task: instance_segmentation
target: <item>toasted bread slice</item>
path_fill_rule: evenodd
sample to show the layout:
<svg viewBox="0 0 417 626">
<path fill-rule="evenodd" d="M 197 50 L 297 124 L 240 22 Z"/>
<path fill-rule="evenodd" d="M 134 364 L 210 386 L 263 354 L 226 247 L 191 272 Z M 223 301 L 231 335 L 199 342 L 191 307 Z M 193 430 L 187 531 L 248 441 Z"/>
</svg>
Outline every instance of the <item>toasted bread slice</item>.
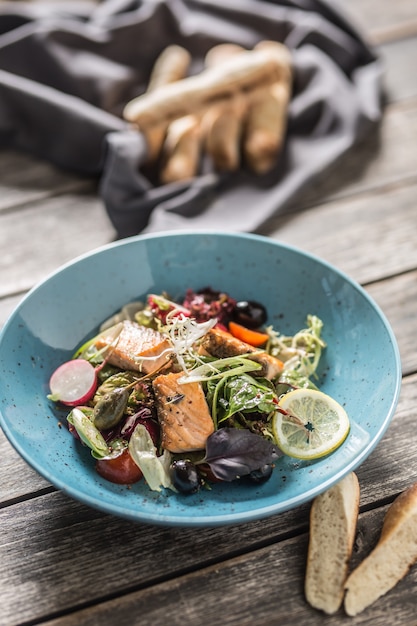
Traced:
<svg viewBox="0 0 417 626">
<path fill-rule="evenodd" d="M 356 527 L 359 509 L 360 488 L 356 474 L 352 472 L 313 501 L 310 514 L 310 532 L 305 583 L 305 596 L 310 605 L 329 614 L 336 613 L 343 601 L 344 587 L 348 573 L 348 567 L 356 532 Z"/>
<path fill-rule="evenodd" d="M 347 614 L 353 616 L 358 614 L 395 586 L 406 574 L 410 568 L 417 560 L 417 482 L 397 497 L 387 511 L 378 543 L 372 551 L 350 575 L 345 584 L 346 592 L 344 607 Z"/>
</svg>

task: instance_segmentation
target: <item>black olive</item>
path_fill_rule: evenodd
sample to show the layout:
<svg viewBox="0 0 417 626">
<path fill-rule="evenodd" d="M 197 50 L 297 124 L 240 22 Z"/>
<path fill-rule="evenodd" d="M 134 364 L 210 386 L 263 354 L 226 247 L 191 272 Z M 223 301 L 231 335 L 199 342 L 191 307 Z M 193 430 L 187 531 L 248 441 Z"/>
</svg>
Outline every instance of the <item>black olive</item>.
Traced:
<svg viewBox="0 0 417 626">
<path fill-rule="evenodd" d="M 174 486 L 180 493 L 187 494 L 192 494 L 198 491 L 203 482 L 194 463 L 188 460 L 180 459 L 172 462 L 170 466 L 170 474 L 171 480 Z"/>
<path fill-rule="evenodd" d="M 260 468 L 251 472 L 247 477 L 249 481 L 256 484 L 260 484 L 266 482 L 271 477 L 273 470 L 273 465 L 269 464 L 265 464 Z"/>
<path fill-rule="evenodd" d="M 236 304 L 232 313 L 233 320 L 238 323 L 250 329 L 257 329 L 266 323 L 267 317 L 267 313 L 265 307 L 261 304 L 255 301 L 238 301 Z"/>
</svg>

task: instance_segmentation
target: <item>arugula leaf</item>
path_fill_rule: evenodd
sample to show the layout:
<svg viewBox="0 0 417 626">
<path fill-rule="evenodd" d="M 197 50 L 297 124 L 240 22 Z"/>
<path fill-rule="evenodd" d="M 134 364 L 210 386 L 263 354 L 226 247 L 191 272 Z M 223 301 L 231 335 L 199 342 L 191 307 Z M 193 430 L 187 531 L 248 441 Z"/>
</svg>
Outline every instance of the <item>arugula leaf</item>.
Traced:
<svg viewBox="0 0 417 626">
<path fill-rule="evenodd" d="M 221 428 L 208 437 L 206 445 L 206 455 L 202 462 L 209 465 L 214 475 L 220 480 L 229 482 L 241 477 L 272 463 L 282 454 L 277 446 L 264 438 L 245 429 L 227 428 Z"/>
<path fill-rule="evenodd" d="M 251 413 L 256 412 L 269 414 L 271 411 L 276 410 L 278 399 L 274 388 L 271 382 L 263 378 L 256 379 L 248 374 L 240 374 L 242 375 L 230 377 L 214 385 L 210 380 L 207 385 L 208 398 L 212 405 L 212 410 L 216 415 L 220 414 L 219 424 L 239 412 L 244 413 Z"/>
<path fill-rule="evenodd" d="M 203 382 L 211 380 L 218 380 L 249 371 L 254 371 L 259 370 L 263 367 L 259 363 L 246 357 L 246 355 L 235 356 L 206 361 L 201 365 L 191 370 L 179 378 L 178 381 L 181 385 L 190 382 Z"/>
</svg>

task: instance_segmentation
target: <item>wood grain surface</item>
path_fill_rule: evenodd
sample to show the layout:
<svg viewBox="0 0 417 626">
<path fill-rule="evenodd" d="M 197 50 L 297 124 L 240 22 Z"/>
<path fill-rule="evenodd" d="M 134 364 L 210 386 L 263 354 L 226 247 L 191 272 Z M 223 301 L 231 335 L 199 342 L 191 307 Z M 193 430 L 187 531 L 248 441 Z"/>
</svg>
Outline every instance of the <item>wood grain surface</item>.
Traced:
<svg viewBox="0 0 417 626">
<path fill-rule="evenodd" d="M 303 589 L 308 531 L 309 505 L 257 522 L 225 528 L 207 529 L 161 528 L 132 523 L 99 512 L 70 499 L 37 474 L 22 460 L 0 431 L 0 626 L 150 625 L 207 626 L 343 625 L 406 626 L 417 623 L 415 612 L 416 566 L 392 591 L 360 615 L 350 619 L 341 612 L 328 618 L 305 603 Z M 403 369 L 403 384 L 396 414 L 380 444 L 357 471 L 361 487 L 361 511 L 352 565 L 358 564 L 377 540 L 386 508 L 401 491 L 417 480 L 417 432 L 415 426 L 417 398 L 417 42 L 417 13 L 415 0 L 352 0 L 343 8 L 366 38 L 375 44 L 385 64 L 386 109 L 381 127 L 306 191 L 287 212 L 266 225 L 262 233 L 312 252 L 337 266 L 363 285 L 385 313 L 398 339 Z M 95 180 L 78 178 L 24 154 L 0 151 L 0 327 L 27 291 L 38 281 L 75 256 L 112 241 L 116 235 L 97 194 Z"/>
</svg>

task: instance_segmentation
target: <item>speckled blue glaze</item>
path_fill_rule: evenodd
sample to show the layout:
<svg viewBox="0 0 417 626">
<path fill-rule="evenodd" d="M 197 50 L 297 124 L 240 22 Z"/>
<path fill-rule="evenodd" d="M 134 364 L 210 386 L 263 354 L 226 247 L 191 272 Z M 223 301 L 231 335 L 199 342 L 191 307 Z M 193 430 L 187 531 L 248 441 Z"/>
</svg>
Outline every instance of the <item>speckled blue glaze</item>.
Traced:
<svg viewBox="0 0 417 626">
<path fill-rule="evenodd" d="M 328 264 L 302 251 L 259 236 L 205 231 L 138 236 L 107 246 L 67 264 L 32 290 L 11 315 L 0 336 L 0 423 L 8 439 L 24 459 L 50 482 L 73 498 L 104 511 L 140 522 L 181 526 L 213 526 L 254 520 L 293 508 L 311 499 L 360 465 L 377 444 L 387 429 L 397 404 L 401 381 L 401 366 L 396 340 L 385 317 L 364 290 L 348 277 Z M 80 445 L 59 422 L 65 420 L 66 411 L 62 413 L 46 399 L 51 372 L 108 317 L 125 303 L 152 292 L 168 291 L 174 298 L 183 294 L 187 287 L 200 288 L 208 285 L 229 292 L 238 299 L 255 299 L 265 304 L 269 312 L 268 322 L 287 335 L 304 326 L 307 313 L 314 313 L 324 320 L 324 337 L 328 345 L 320 369 L 320 387 L 344 405 L 352 421 L 351 431 L 345 443 L 332 456 L 312 462 L 299 462 L 283 457 L 278 462 L 271 479 L 262 486 L 252 487 L 236 484 L 214 485 L 212 490 L 190 496 L 151 492 L 142 481 L 129 489 L 104 481 L 95 473 L 93 460 L 88 450 Z"/>
</svg>

